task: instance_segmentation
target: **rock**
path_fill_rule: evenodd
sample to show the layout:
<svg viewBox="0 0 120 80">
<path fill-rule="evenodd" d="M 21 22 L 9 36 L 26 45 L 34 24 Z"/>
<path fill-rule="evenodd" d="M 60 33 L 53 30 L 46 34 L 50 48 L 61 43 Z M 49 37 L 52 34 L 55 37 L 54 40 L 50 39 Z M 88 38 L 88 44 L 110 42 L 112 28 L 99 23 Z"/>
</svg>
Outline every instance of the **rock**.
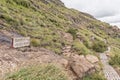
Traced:
<svg viewBox="0 0 120 80">
<path fill-rule="evenodd" d="M 96 56 L 92 55 L 86 55 L 86 59 L 90 62 L 93 63 L 97 63 L 99 60 Z"/>
<path fill-rule="evenodd" d="M 29 49 L 24 51 L 22 50 L 12 49 L 8 49 L 0 48 L 0 75 L 4 76 L 6 73 L 12 72 L 17 71 L 15 70 L 22 68 L 20 67 L 28 66 L 32 64 L 32 65 L 37 64 L 46 64 L 50 63 L 59 65 L 64 68 L 67 68 L 68 64 L 69 63 L 67 59 L 65 59 L 62 57 L 58 55 L 51 51 L 44 49 L 41 48 L 37 49 L 37 52 L 35 47 L 35 49 L 33 48 L 29 50 Z"/>
<path fill-rule="evenodd" d="M 86 59 L 91 63 L 94 65 L 95 70 L 100 70 L 101 68 L 99 65 L 98 61 L 99 63 L 99 61 L 98 57 L 97 57 L 93 55 L 86 55 Z"/>
<path fill-rule="evenodd" d="M 68 58 L 70 57 L 71 53 L 71 46 L 65 46 L 63 49 L 62 53 L 63 55 L 64 56 Z"/>
<path fill-rule="evenodd" d="M 63 53 L 63 57 L 64 56 L 69 58 L 71 54 L 71 52 L 66 52 L 68 53 Z"/>
<path fill-rule="evenodd" d="M 60 65 L 61 64 L 66 68 L 67 68 L 69 63 L 68 60 L 62 58 L 62 59 L 59 60 Z"/>
<path fill-rule="evenodd" d="M 84 74 L 82 73 L 84 72 L 81 66 L 80 64 L 79 66 L 79 64 L 75 62 L 76 63 L 73 63 L 71 64 L 71 68 L 77 77 L 81 78 L 81 76 L 82 78 Z"/>
<path fill-rule="evenodd" d="M 106 53 L 106 56 L 109 58 L 112 56 L 108 53 Z"/>
<path fill-rule="evenodd" d="M 69 43 L 73 42 L 73 36 L 69 33 L 62 33 L 63 37 L 62 35 L 63 39 L 64 39 L 68 42 L 71 42 Z"/>
<path fill-rule="evenodd" d="M 37 64 L 46 64 L 51 63 L 59 66 L 65 69 L 68 74 L 70 74 L 69 76 L 73 78 L 73 79 L 76 78 L 81 78 L 87 74 L 93 73 L 95 70 L 94 66 L 96 65 L 92 64 L 94 60 L 96 62 L 97 62 L 97 58 L 95 56 L 87 55 L 86 57 L 83 55 L 78 55 L 74 53 L 70 52 L 71 48 L 70 46 L 66 46 L 64 50 L 66 50 L 67 49 L 68 51 L 69 52 L 65 53 L 67 57 L 58 55 L 51 51 L 47 50 L 43 48 L 32 48 L 19 50 L 15 49 L 10 49 L 0 48 L 0 75 L 3 76 L 7 73 L 9 72 L 13 72 L 21 68 L 22 67 L 28 66 L 32 64 L 32 65 Z M 92 60 L 90 59 L 92 58 L 93 61 L 91 62 L 88 60 Z"/>
<path fill-rule="evenodd" d="M 87 60 L 84 55 L 79 56 L 79 55 L 76 54 L 72 56 L 71 60 L 72 60 L 70 65 L 71 67 L 71 68 L 76 75 L 77 77 L 81 78 L 87 74 L 92 73 L 93 70 L 94 72 L 94 65 L 88 61 Z"/>
</svg>

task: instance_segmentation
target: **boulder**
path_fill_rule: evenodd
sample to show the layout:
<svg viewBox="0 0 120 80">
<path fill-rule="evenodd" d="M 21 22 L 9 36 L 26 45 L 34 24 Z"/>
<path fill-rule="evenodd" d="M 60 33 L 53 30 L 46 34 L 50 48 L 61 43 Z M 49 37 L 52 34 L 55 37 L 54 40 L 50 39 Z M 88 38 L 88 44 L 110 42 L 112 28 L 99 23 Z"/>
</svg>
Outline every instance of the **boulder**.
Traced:
<svg viewBox="0 0 120 80">
<path fill-rule="evenodd" d="M 88 61 L 87 60 L 84 55 L 79 56 L 79 55 L 76 54 L 72 56 L 71 59 L 72 60 L 70 65 L 71 67 L 71 68 L 78 78 L 81 78 L 87 74 L 88 74 L 93 71 L 94 71 L 94 65 Z"/>
<path fill-rule="evenodd" d="M 67 59 L 62 58 L 57 62 L 60 64 L 64 67 L 67 68 L 69 63 Z"/>
<path fill-rule="evenodd" d="M 82 78 L 84 74 L 83 73 L 84 71 L 80 64 L 79 64 L 75 62 L 71 64 L 71 69 L 76 76 L 77 77 L 81 78 L 81 76 Z"/>
<path fill-rule="evenodd" d="M 71 54 L 71 52 L 66 52 L 68 53 L 63 53 L 63 57 L 64 56 L 69 58 Z"/>
<path fill-rule="evenodd" d="M 99 62 L 99 60 L 96 56 L 92 55 L 86 55 L 86 59 L 91 63 L 95 63 Z"/>
<path fill-rule="evenodd" d="M 63 39 L 64 39 L 68 42 L 71 42 L 69 43 L 73 42 L 73 36 L 69 33 L 62 33 L 63 37 L 62 35 Z"/>
</svg>

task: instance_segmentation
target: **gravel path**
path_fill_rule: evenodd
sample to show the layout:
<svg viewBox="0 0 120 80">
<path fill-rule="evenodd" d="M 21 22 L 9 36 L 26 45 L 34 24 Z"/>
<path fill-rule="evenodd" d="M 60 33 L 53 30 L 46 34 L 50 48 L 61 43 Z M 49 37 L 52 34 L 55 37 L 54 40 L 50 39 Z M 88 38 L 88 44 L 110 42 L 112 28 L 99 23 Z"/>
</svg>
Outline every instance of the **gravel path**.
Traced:
<svg viewBox="0 0 120 80">
<path fill-rule="evenodd" d="M 107 80 L 120 80 L 120 76 L 118 74 L 112 66 L 108 64 L 108 58 L 105 53 L 101 53 L 100 56 L 101 61 L 103 65 L 103 71 L 105 76 Z M 108 52 L 108 51 L 107 50 L 107 52 Z"/>
</svg>

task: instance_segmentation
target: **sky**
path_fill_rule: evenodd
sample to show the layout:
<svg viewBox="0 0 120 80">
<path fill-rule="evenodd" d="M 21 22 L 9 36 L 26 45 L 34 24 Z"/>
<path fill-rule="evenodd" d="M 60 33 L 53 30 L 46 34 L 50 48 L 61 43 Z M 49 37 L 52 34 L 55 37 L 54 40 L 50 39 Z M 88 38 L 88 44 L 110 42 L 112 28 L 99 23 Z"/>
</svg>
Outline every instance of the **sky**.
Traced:
<svg viewBox="0 0 120 80">
<path fill-rule="evenodd" d="M 117 25 L 120 29 L 120 0 L 61 0 L 63 3 L 64 1 L 64 3 L 67 7 L 76 9 L 80 11 L 88 13 L 92 15 L 96 18 L 100 20 L 111 24 L 112 25 Z"/>
</svg>

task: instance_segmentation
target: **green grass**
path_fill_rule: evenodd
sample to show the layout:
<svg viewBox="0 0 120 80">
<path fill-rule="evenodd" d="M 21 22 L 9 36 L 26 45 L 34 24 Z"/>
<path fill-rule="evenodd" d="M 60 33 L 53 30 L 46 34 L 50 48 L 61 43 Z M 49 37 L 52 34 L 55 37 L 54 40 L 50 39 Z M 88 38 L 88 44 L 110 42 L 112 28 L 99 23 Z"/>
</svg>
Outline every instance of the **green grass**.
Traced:
<svg viewBox="0 0 120 80">
<path fill-rule="evenodd" d="M 52 64 L 49 64 L 45 65 L 35 66 L 24 68 L 12 74 L 8 75 L 5 79 L 6 80 L 69 80 L 65 72 L 63 72 L 63 70 L 59 68 Z"/>
<path fill-rule="evenodd" d="M 93 44 L 93 50 L 97 52 L 101 52 L 101 53 L 107 50 L 107 44 L 105 42 L 101 41 L 95 41 Z"/>
<path fill-rule="evenodd" d="M 106 51 L 106 45 L 104 42 L 100 42 L 107 38 L 108 46 L 114 46 L 111 51 L 112 56 L 111 60 L 111 64 L 114 65 L 119 65 L 119 57 L 115 58 L 116 56 L 115 57 L 116 53 L 118 55 L 120 51 L 120 39 L 116 37 L 119 33 L 120 32 L 113 31 L 112 27 L 108 24 L 99 21 L 93 18 L 91 15 L 84 13 L 78 11 L 73 9 L 69 9 L 64 6 L 59 6 L 55 4 L 60 2 L 58 0 L 54 0 L 54 2 L 56 3 L 50 3 L 44 4 L 46 3 L 42 1 L 44 0 L 1 0 L 0 3 L 0 24 L 4 24 L 4 28 L 0 28 L 10 31 L 14 31 L 24 36 L 28 36 L 31 37 L 31 45 L 37 47 L 43 47 L 52 51 L 56 53 L 57 54 L 61 54 L 62 50 L 62 48 L 66 45 L 72 45 L 72 49 L 76 54 L 83 55 L 92 54 L 96 52 L 102 52 Z M 44 80 L 68 80 L 64 74 L 59 69 L 54 66 L 48 65 L 50 66 L 43 66 L 31 67 L 23 69 L 13 74 L 9 75 L 6 79 L 7 80 L 30 80 L 31 77 L 32 79 L 33 80 Z M 94 74 L 87 77 L 83 79 L 85 80 L 104 80 L 104 78 L 99 74 Z M 67 42 L 63 37 L 63 33 L 69 33 L 73 36 L 74 40 L 72 43 Z M 94 39 L 96 40 L 91 40 L 92 37 L 96 38 Z M 79 34 L 80 38 L 77 38 Z M 108 33 L 111 32 L 111 34 Z M 45 75 L 42 74 L 46 73 L 45 74 Z"/>
<path fill-rule="evenodd" d="M 106 80 L 104 76 L 100 73 L 97 72 L 91 75 L 86 76 L 82 79 L 85 80 Z"/>
<path fill-rule="evenodd" d="M 110 65 L 115 66 L 119 66 L 120 68 L 120 54 L 116 54 L 112 57 L 111 58 L 109 62 Z"/>
<path fill-rule="evenodd" d="M 110 53 L 109 53 L 111 57 L 115 57 L 113 56 L 118 55 L 120 54 L 120 49 L 118 47 L 112 46 L 111 47 Z"/>
<path fill-rule="evenodd" d="M 91 50 L 94 41 L 91 40 L 91 36 L 93 36 L 100 41 L 105 39 L 106 37 L 108 40 L 109 45 L 113 45 L 117 47 L 119 47 L 120 45 L 119 40 L 120 42 L 120 39 L 115 37 L 115 36 L 119 34 L 119 33 L 115 32 L 110 35 L 107 34 L 112 31 L 113 31 L 108 24 L 101 22 L 95 19 L 91 16 L 89 14 L 83 13 L 73 9 L 69 9 L 64 6 L 58 6 L 54 3 L 58 3 L 60 2 L 56 0 L 56 1 L 46 4 L 40 0 L 39 1 L 35 0 L 32 0 L 32 2 L 27 0 L 1 0 L 0 3 L 0 16 L 2 24 L 6 25 L 4 27 L 5 31 L 6 30 L 14 31 L 24 36 L 29 36 L 33 39 L 37 39 L 35 40 L 31 40 L 31 42 L 33 46 L 42 47 L 46 48 L 55 52 L 58 54 L 61 54 L 62 50 L 63 47 L 68 44 L 71 45 L 73 44 L 73 49 L 80 54 L 87 54 L 92 53 L 97 50 L 95 49 Z M 61 36 L 63 36 L 62 33 L 66 33 L 69 32 L 73 37 L 75 41 L 72 43 L 66 42 L 64 38 Z M 78 42 L 75 43 L 75 42 L 79 33 L 83 42 L 81 42 L 78 44 L 77 45 Z M 98 43 L 96 46 L 99 45 Z M 103 29 L 101 28 L 104 27 Z"/>
<path fill-rule="evenodd" d="M 120 68 L 120 49 L 116 47 L 111 46 L 113 47 L 111 47 L 111 52 L 109 53 L 111 57 L 110 61 L 109 59 L 109 64 L 113 66 L 119 66 Z"/>
<path fill-rule="evenodd" d="M 20 1 L 16 0 L 12 0 L 17 4 L 28 8 L 30 7 L 30 2 L 26 0 L 18 0 Z"/>
<path fill-rule="evenodd" d="M 80 55 L 84 54 L 83 55 L 91 54 L 91 52 L 82 42 L 81 43 L 79 39 L 75 39 L 77 40 L 74 40 L 73 45 L 73 51 L 78 54 Z"/>
<path fill-rule="evenodd" d="M 73 39 L 76 39 L 78 30 L 76 29 L 70 28 L 67 32 L 71 34 L 73 37 Z"/>
</svg>

